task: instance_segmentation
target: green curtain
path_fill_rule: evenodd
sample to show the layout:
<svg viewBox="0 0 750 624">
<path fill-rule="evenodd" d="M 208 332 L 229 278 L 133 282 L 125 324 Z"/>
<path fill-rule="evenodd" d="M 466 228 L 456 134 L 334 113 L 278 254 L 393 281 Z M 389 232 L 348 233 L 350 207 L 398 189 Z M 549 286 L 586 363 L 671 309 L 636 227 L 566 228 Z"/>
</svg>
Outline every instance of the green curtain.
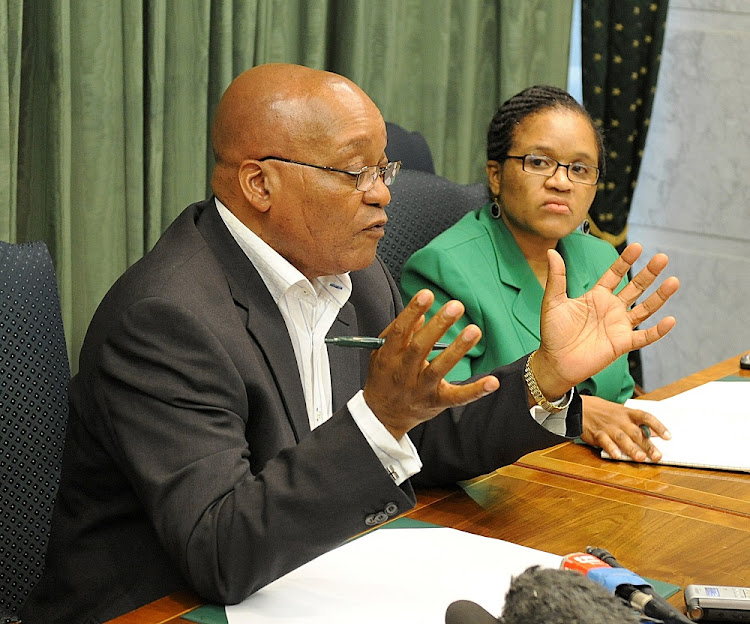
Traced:
<svg viewBox="0 0 750 624">
<path fill-rule="evenodd" d="M 18 122 L 20 91 L 22 14 L 23 0 L 0 0 L 0 128 L 0 192 L 1 196 L 0 211 L 0 240 L 13 240 L 16 228 L 16 187 L 18 148 Z"/>
<path fill-rule="evenodd" d="M 590 211 L 592 232 L 621 249 L 626 245 L 627 221 L 645 144 L 655 92 L 669 0 L 583 0 L 581 13 L 582 23 L 582 64 L 584 104 L 604 133 L 608 157 L 608 170 L 606 178 L 600 182 L 598 193 Z"/>
<path fill-rule="evenodd" d="M 431 146 L 438 173 L 463 183 L 484 180 L 485 128 L 501 101 L 527 85 L 543 81 L 565 87 L 572 0 L 178 0 L 0 0 L 0 31 L 4 62 L 0 87 L 0 135 L 3 171 L 0 210 L 1 237 L 8 241 L 45 240 L 55 259 L 72 368 L 76 371 L 78 354 L 91 314 L 113 281 L 152 246 L 164 229 L 187 204 L 208 195 L 211 166 L 210 123 L 218 98 L 234 76 L 250 66 L 272 61 L 295 62 L 344 74 L 362 86 L 381 108 L 386 119 L 423 133 Z"/>
</svg>

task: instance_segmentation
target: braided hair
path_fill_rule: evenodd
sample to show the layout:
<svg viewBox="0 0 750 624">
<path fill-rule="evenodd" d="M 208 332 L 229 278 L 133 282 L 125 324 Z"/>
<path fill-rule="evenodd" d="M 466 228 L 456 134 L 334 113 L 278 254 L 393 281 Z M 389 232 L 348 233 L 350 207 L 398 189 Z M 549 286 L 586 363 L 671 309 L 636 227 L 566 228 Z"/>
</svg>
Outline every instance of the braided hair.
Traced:
<svg viewBox="0 0 750 624">
<path fill-rule="evenodd" d="M 596 138 L 598 154 L 598 167 L 603 178 L 606 167 L 606 161 L 603 138 L 602 134 L 585 108 L 580 104 L 567 92 L 554 86 L 544 85 L 537 85 L 527 88 L 513 96 L 501 105 L 489 125 L 487 136 L 487 160 L 502 162 L 508 154 L 512 143 L 517 126 L 528 116 L 550 109 L 564 109 L 581 114 L 588 120 L 594 132 Z"/>
</svg>

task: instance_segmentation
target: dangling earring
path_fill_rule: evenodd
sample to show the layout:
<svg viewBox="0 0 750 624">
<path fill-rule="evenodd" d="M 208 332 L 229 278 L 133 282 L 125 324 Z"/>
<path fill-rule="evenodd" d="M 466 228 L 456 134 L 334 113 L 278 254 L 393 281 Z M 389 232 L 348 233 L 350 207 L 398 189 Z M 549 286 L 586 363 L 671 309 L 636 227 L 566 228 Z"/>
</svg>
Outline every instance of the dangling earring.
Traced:
<svg viewBox="0 0 750 624">
<path fill-rule="evenodd" d="M 491 216 L 495 219 L 496 219 L 500 218 L 501 214 L 501 209 L 497 201 L 497 198 L 494 198 L 492 203 L 491 206 Z"/>
<path fill-rule="evenodd" d="M 579 227 L 579 230 L 584 234 L 588 234 L 590 231 L 590 223 L 588 219 L 589 218 L 585 218 Z"/>
</svg>

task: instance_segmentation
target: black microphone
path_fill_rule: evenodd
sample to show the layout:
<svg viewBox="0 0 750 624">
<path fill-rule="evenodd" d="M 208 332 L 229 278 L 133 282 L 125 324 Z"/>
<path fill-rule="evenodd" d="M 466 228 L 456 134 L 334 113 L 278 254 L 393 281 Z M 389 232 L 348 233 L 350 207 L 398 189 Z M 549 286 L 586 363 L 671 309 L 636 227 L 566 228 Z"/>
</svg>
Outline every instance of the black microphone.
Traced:
<svg viewBox="0 0 750 624">
<path fill-rule="evenodd" d="M 452 603 L 447 607 L 445 619 L 446 624 L 498 624 L 498 620 L 491 614 L 479 605 L 469 600 L 460 600 Z"/>
<path fill-rule="evenodd" d="M 651 597 L 649 599 L 642 598 L 638 600 L 642 602 L 650 603 L 648 612 L 644 610 L 645 613 L 662 620 L 667 624 L 690 624 L 691 620 L 684 615 L 675 607 L 669 603 L 650 585 L 641 579 L 642 583 L 633 588 Z M 624 570 L 629 572 L 629 570 L 620 564 L 612 554 L 606 549 L 587 546 L 586 552 L 601 560 L 613 568 Z M 624 588 L 620 590 L 620 594 L 627 592 L 634 595 L 632 590 Z"/>
</svg>

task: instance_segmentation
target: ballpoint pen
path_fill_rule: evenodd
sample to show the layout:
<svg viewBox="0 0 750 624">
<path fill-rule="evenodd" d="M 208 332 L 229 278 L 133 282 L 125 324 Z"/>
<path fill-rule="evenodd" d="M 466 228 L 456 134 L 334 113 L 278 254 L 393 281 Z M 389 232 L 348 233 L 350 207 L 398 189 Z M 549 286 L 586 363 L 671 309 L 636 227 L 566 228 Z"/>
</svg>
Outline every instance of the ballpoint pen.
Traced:
<svg viewBox="0 0 750 624">
<path fill-rule="evenodd" d="M 325 343 L 343 347 L 348 347 L 366 349 L 376 349 L 382 346 L 385 342 L 385 338 L 370 337 L 362 336 L 343 336 L 339 337 L 325 338 Z M 433 350 L 446 349 L 450 343 L 438 342 L 433 345 Z"/>
</svg>

